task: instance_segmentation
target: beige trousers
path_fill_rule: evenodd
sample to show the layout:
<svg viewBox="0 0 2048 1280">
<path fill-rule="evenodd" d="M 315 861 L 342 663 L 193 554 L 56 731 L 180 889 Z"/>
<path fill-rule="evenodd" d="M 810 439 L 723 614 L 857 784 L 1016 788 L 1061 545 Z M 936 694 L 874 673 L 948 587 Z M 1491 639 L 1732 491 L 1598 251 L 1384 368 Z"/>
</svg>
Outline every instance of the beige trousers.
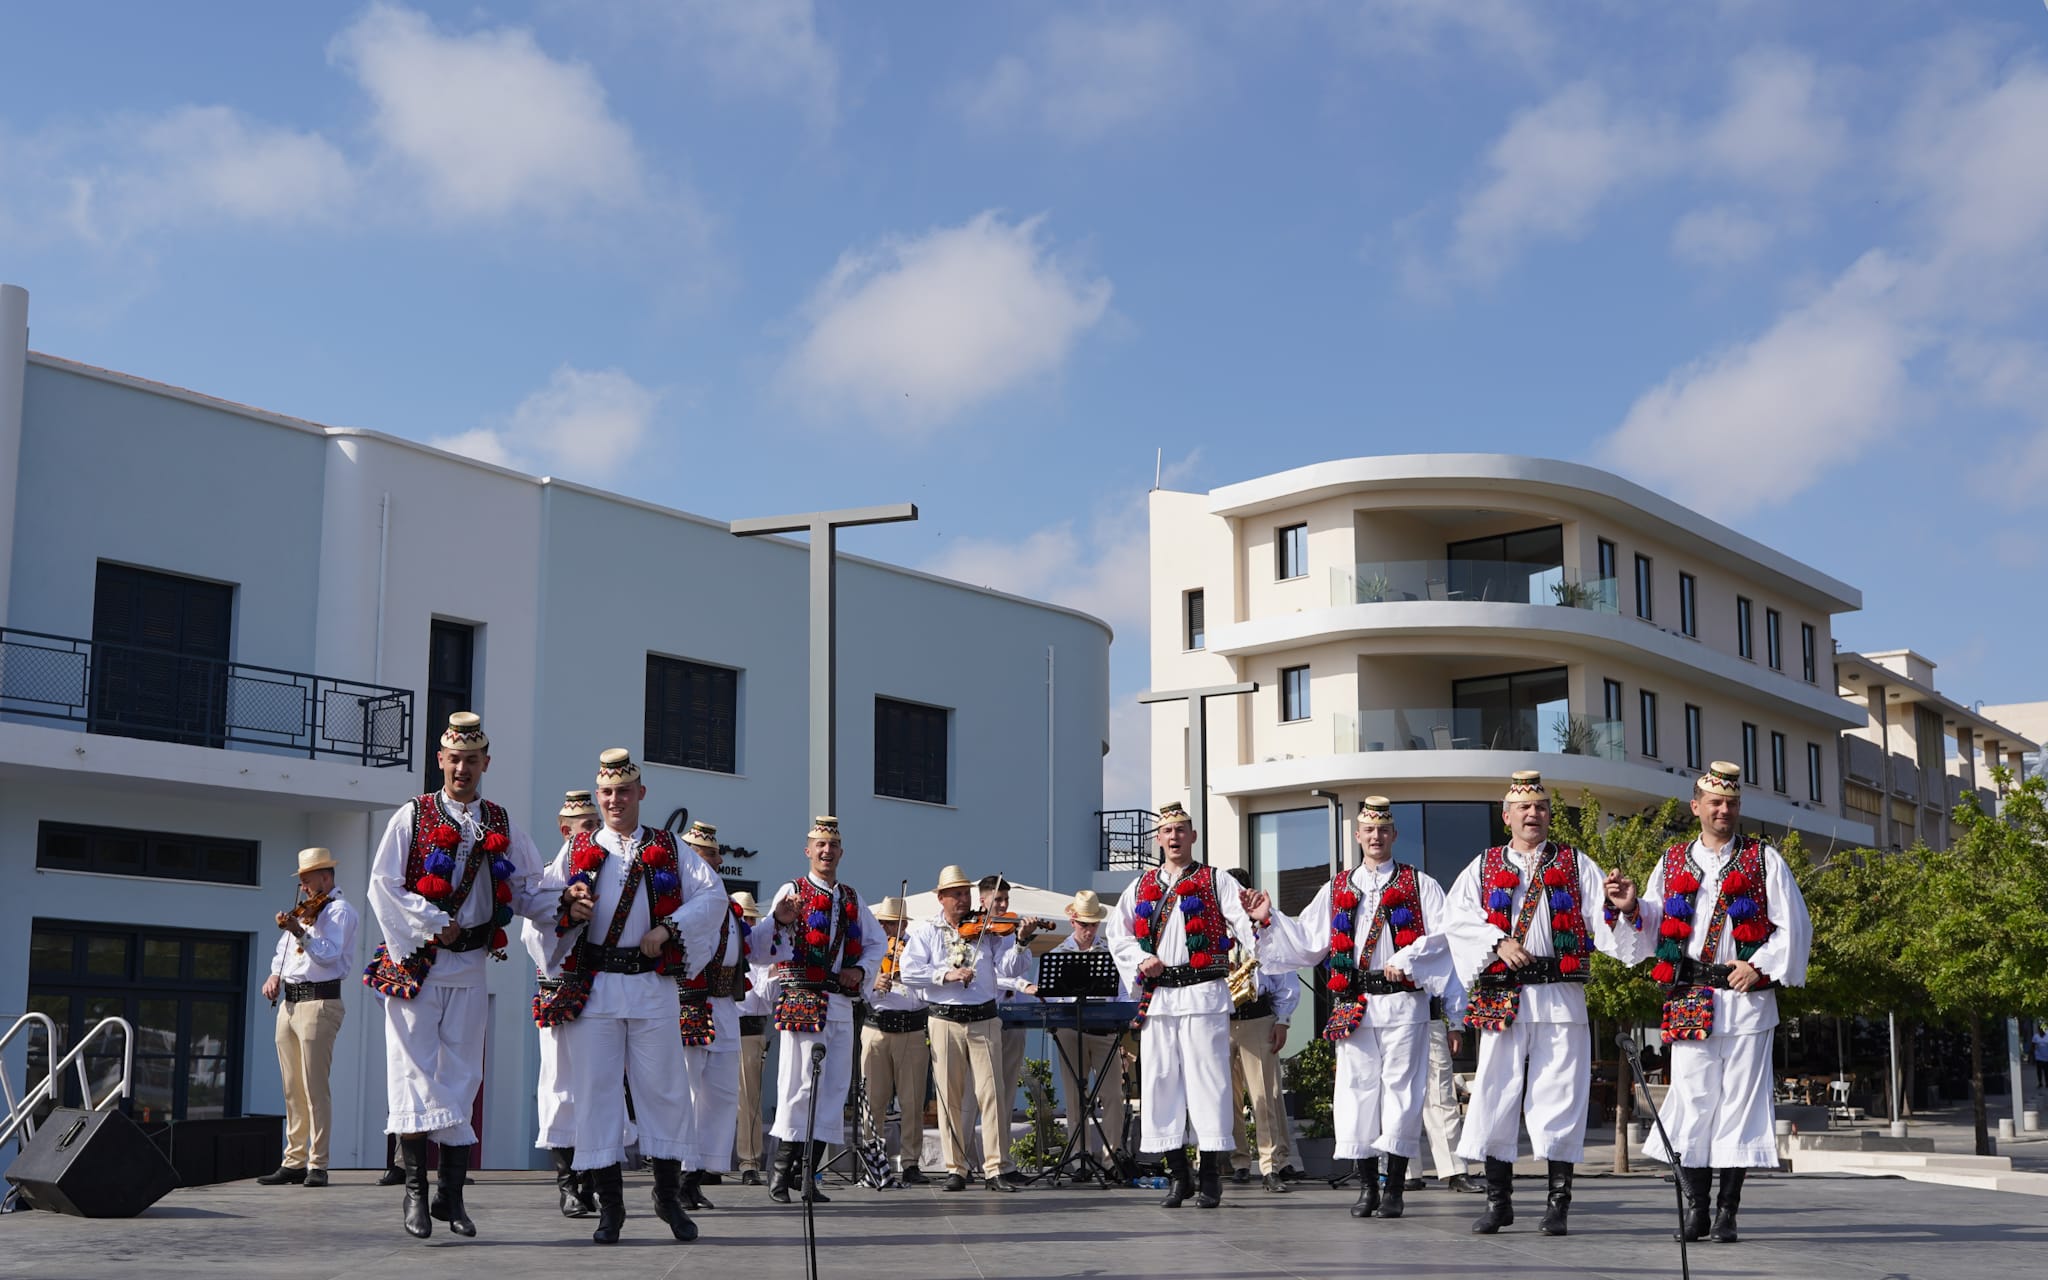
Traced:
<svg viewBox="0 0 2048 1280">
<path fill-rule="evenodd" d="M 763 1134 L 761 1092 L 765 1056 L 767 1051 L 767 1035 L 741 1037 L 739 1055 L 739 1090 L 737 1108 L 735 1155 L 737 1170 L 761 1171 L 763 1157 Z"/>
<path fill-rule="evenodd" d="M 1122 1147 L 1123 1127 L 1124 1071 L 1116 1035 L 1079 1034 L 1069 1029 L 1054 1031 L 1059 1047 L 1057 1069 L 1070 1132 L 1078 1125 L 1084 1134 L 1083 1145 L 1077 1148 L 1099 1158 L 1104 1155 L 1102 1138 L 1080 1109 L 1091 1082 L 1104 1061 L 1114 1053 L 1119 1061 L 1107 1071 L 1097 1098 L 1102 1132 L 1114 1146 Z M 1081 1074 L 1077 1080 L 1073 1068 L 1078 1068 Z"/>
<path fill-rule="evenodd" d="M 1015 1105 L 1024 1065 L 1028 1030 L 1006 1027 L 1002 1032 L 1001 1055 L 1001 1075 L 998 1081 L 999 1094 L 1004 1120 L 1003 1132 L 1007 1135 L 1009 1118 Z M 1009 1144 L 1006 1140 L 1002 1144 L 1001 1167 L 1004 1172 L 1015 1171 L 1016 1165 L 1009 1149 Z"/>
<path fill-rule="evenodd" d="M 346 1012 L 343 1001 L 339 998 L 279 1003 L 274 1027 L 286 1107 L 286 1147 L 281 1163 L 289 1168 L 328 1169 L 331 1128 L 331 1099 L 329 1078 L 334 1046 Z"/>
<path fill-rule="evenodd" d="M 1257 1135 L 1259 1172 L 1266 1174 L 1277 1173 L 1292 1160 L 1281 1093 L 1281 1073 L 1277 1054 L 1270 1048 L 1274 1017 L 1268 1016 L 1230 1022 L 1232 1073 L 1234 1167 L 1250 1169 L 1251 1154 L 1247 1147 L 1242 1097 L 1249 1093 Z"/>
<path fill-rule="evenodd" d="M 993 1018 L 965 1025 L 932 1016 L 929 1027 L 942 1154 L 948 1173 L 969 1177 L 966 1103 L 970 1080 L 979 1108 L 983 1155 L 983 1178 L 999 1177 L 1008 1149 L 1008 1108 L 1000 1104 L 999 1075 L 1002 1053 L 1000 1020 Z"/>
<path fill-rule="evenodd" d="M 922 1113 L 931 1058 L 924 1031 L 884 1032 L 870 1024 L 862 1030 L 860 1067 L 870 1114 L 874 1126 L 884 1126 L 888 1101 L 894 1097 L 900 1105 L 899 1155 L 902 1169 L 907 1171 L 918 1167 L 923 1143 Z M 882 1133 L 863 1134 L 866 1140 L 882 1142 Z"/>
</svg>

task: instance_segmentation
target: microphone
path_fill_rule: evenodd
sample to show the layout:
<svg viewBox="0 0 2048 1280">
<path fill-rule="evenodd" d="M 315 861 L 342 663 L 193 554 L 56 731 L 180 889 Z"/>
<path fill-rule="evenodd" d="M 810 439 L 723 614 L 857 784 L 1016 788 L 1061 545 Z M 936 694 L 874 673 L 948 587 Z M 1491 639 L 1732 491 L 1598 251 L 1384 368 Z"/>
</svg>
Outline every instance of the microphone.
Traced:
<svg viewBox="0 0 2048 1280">
<path fill-rule="evenodd" d="M 813 1070 L 821 1068 L 825 1060 L 827 1049 L 824 1043 L 816 1043 L 811 1047 L 810 1060 Z"/>
<path fill-rule="evenodd" d="M 1641 1047 L 1633 1037 L 1626 1031 L 1616 1032 L 1615 1041 L 1617 1045 L 1631 1062 L 1639 1062 Z"/>
</svg>

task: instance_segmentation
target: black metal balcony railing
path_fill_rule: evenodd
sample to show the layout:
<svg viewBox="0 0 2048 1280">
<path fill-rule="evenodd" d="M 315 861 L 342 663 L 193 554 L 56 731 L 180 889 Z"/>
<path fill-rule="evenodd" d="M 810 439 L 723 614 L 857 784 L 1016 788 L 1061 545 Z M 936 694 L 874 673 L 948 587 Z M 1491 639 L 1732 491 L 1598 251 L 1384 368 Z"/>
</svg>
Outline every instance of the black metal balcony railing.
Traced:
<svg viewBox="0 0 2048 1280">
<path fill-rule="evenodd" d="M 413 697 L 412 691 L 130 645 L 0 628 L 0 717 L 26 716 L 80 726 L 89 732 L 224 748 L 233 745 L 308 756 L 344 758 L 369 767 L 412 767 Z"/>
<path fill-rule="evenodd" d="M 1140 810 L 1098 811 L 1101 833 L 1100 870 L 1140 870 L 1157 864 L 1161 857 L 1152 839 L 1158 828 L 1158 816 L 1154 811 Z"/>
</svg>

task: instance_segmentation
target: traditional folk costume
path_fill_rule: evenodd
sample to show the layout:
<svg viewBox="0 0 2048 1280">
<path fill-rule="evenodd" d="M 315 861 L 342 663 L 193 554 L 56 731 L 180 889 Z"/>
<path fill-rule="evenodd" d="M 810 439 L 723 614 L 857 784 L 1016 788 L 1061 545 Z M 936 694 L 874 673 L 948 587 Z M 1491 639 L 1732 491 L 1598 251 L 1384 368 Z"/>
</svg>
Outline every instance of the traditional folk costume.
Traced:
<svg viewBox="0 0 2048 1280">
<path fill-rule="evenodd" d="M 676 839 L 666 830 L 639 826 L 632 832 L 579 833 L 562 848 L 550 878 L 589 888 L 595 909 L 585 924 L 571 920 L 565 894 L 555 927 L 553 958 L 563 975 L 562 985 L 547 999 L 535 999 L 535 1021 L 557 1029 L 565 1048 L 574 1115 L 574 1169 L 590 1172 L 598 1203 L 595 1243 L 616 1243 L 625 1217 L 621 1173 L 625 1109 L 620 1069 L 632 1091 L 640 1151 L 653 1161 L 655 1208 L 678 1242 L 698 1234 L 681 1206 L 681 1161 L 690 1154 L 691 1128 L 676 984 L 710 956 L 710 942 L 729 913 L 723 883 L 699 857 L 681 855 Z M 639 768 L 623 748 L 600 754 L 597 788 L 638 786 Z M 639 944 L 658 925 L 666 931 L 659 953 L 648 957 Z"/>
<path fill-rule="evenodd" d="M 882 932 L 856 891 L 846 883 L 824 884 L 808 873 L 780 886 L 769 907 L 770 918 L 785 899 L 796 899 L 799 913 L 791 926 L 772 923 L 769 957 L 774 967 L 775 1006 L 772 1019 L 779 1036 L 778 1098 L 772 1133 L 779 1141 L 770 1188 L 771 1198 L 786 1204 L 799 1173 L 800 1144 L 811 1143 L 813 1163 L 821 1166 L 826 1145 L 844 1142 L 844 1104 L 849 1089 L 854 1056 L 853 1009 L 856 993 L 843 986 L 842 974 L 864 979 L 866 949 Z M 837 817 L 818 816 L 807 839 L 840 840 Z M 818 1098 L 812 1123 L 812 1051 L 821 1045 L 825 1052 L 816 1084 Z M 812 1180 L 805 1181 L 805 1198 L 826 1202 Z"/>
<path fill-rule="evenodd" d="M 1232 1163 L 1238 1181 L 1247 1181 L 1255 1158 L 1266 1191 L 1283 1194 L 1290 1191 L 1281 1175 L 1291 1161 L 1292 1151 L 1284 1105 L 1279 1053 L 1273 1048 L 1272 1030 L 1286 1027 L 1299 1003 L 1301 984 L 1295 973 L 1262 968 L 1255 973 L 1255 996 L 1231 1013 L 1233 1145 Z M 1250 1100 L 1257 1150 L 1252 1152 L 1243 1106 L 1236 1103 L 1247 1096 Z"/>
<path fill-rule="evenodd" d="M 701 1192 L 704 1173 L 722 1173 L 732 1167 L 741 1087 L 742 1040 L 738 1002 L 752 988 L 751 969 L 757 951 L 752 924 L 746 919 L 743 907 L 728 900 L 726 913 L 707 947 L 702 948 L 705 966 L 695 976 L 679 981 L 683 1054 L 687 1082 L 691 1148 L 684 1161 L 683 1198 L 689 1209 L 714 1208 Z M 719 848 L 715 826 L 694 821 L 681 840 L 694 849 Z M 765 930 L 757 950 L 764 959 L 767 949 Z"/>
<path fill-rule="evenodd" d="M 330 1071 L 334 1044 L 346 1015 L 341 995 L 341 981 L 352 967 L 360 916 L 336 888 L 311 921 L 302 921 L 302 934 L 280 933 L 270 971 L 282 983 L 274 1034 L 286 1106 L 286 1146 L 278 1171 L 259 1181 L 325 1184 L 331 1131 Z M 327 848 L 310 848 L 298 853 L 298 874 L 333 868 L 336 864 Z"/>
<path fill-rule="evenodd" d="M 1778 1167 L 1773 1108 L 1772 1041 L 1778 1018 L 1776 987 L 1804 985 L 1812 928 L 1801 893 L 1781 853 L 1757 836 L 1737 836 L 1727 846 L 1709 849 L 1704 838 L 1667 849 L 1644 895 L 1645 924 L 1658 938 L 1653 977 L 1668 990 L 1662 1022 L 1672 1084 L 1661 1117 L 1678 1151 L 1676 1159 L 1655 1131 L 1644 1146 L 1649 1158 L 1679 1163 L 1687 1200 L 1686 1239 L 1709 1235 L 1708 1202 L 1719 1169 L 1719 1197 L 1710 1228 L 1714 1241 L 1737 1240 L 1736 1216 L 1746 1169 Z M 1699 792 L 1740 797 L 1740 766 L 1717 760 L 1698 781 Z M 1746 960 L 1766 977 L 1768 985 L 1743 993 L 1727 987 L 1732 964 Z"/>
<path fill-rule="evenodd" d="M 1082 1150 L 1109 1166 L 1125 1147 L 1124 1072 L 1120 1049 L 1121 1035 L 1116 1032 L 1077 1033 L 1071 1026 L 1061 1027 L 1055 1024 L 1054 1035 L 1059 1047 L 1056 1065 L 1069 1128 L 1082 1132 Z M 1068 909 L 1077 922 L 1103 923 L 1111 913 L 1093 890 L 1081 890 Z M 1096 1100 L 1100 1110 L 1100 1129 L 1082 1109 L 1091 1082 L 1113 1056 L 1117 1060 L 1108 1070 Z M 1053 953 L 1083 953 L 1072 933 L 1051 949 Z M 1122 981 L 1116 999 L 1135 1003 L 1137 988 Z M 1099 932 L 1093 950 L 1108 952 L 1107 941 Z M 1046 1003 L 1072 1004 L 1073 997 L 1044 997 Z M 1105 1151 L 1105 1136 L 1111 1149 Z"/>
<path fill-rule="evenodd" d="M 764 1134 L 761 1103 L 763 1070 L 767 1051 L 773 989 L 772 966 L 756 959 L 749 964 L 749 989 L 734 1005 L 739 1027 L 739 1078 L 735 1132 L 735 1159 L 742 1185 L 762 1185 Z M 732 900 L 740 909 L 742 917 L 750 926 L 758 926 L 762 916 L 753 894 L 743 891 L 732 894 Z"/>
<path fill-rule="evenodd" d="M 997 1010 L 1001 993 L 1020 984 L 1014 972 L 1015 939 L 983 932 L 970 941 L 941 917 L 910 924 L 900 966 L 904 982 L 923 997 L 928 1014 L 941 1150 L 948 1172 L 946 1191 L 963 1190 L 970 1178 L 966 1103 L 970 1086 L 979 1108 L 983 1174 L 988 1190 L 1014 1190 L 1014 1185 L 1001 1179 L 1008 1143 L 1010 1106 L 1001 1093 L 1002 1030 Z M 975 885 L 957 865 L 941 870 L 935 893 Z M 946 980 L 949 970 L 972 969 L 973 977 L 965 984 Z"/>
<path fill-rule="evenodd" d="M 1467 987 L 1466 1028 L 1481 1033 L 1478 1061 L 1457 1156 L 1486 1162 L 1488 1209 L 1472 1230 L 1487 1235 L 1512 1222 L 1512 1180 L 1519 1117 L 1526 1119 L 1534 1155 L 1548 1162 L 1547 1209 L 1540 1231 L 1549 1235 L 1565 1235 L 1574 1165 L 1582 1159 L 1590 1083 L 1591 1049 L 1584 985 L 1589 957 L 1595 948 L 1631 965 L 1648 952 L 1640 918 L 1614 920 L 1605 905 L 1604 873 L 1589 857 L 1548 840 L 1531 852 L 1504 846 L 1488 849 L 1462 872 L 1447 897 L 1448 936 L 1457 970 Z M 1525 770 L 1514 774 L 1503 805 L 1545 797 L 1539 773 Z M 1534 959 L 1526 969 L 1509 972 L 1494 952 L 1509 937 L 1519 941 Z"/>
<path fill-rule="evenodd" d="M 384 996 L 388 1115 L 386 1131 L 397 1136 L 406 1176 L 405 1225 L 409 1234 L 426 1237 L 436 1216 L 464 1237 L 476 1234 L 462 1203 L 462 1189 L 476 1137 L 470 1118 L 481 1081 L 488 1008 L 484 958 L 506 959 L 506 926 L 515 915 L 552 921 L 558 904 L 559 882 L 544 885 L 539 852 L 502 807 L 488 800 L 457 802 L 442 791 L 407 802 L 394 814 L 373 854 L 367 899 L 384 937 L 362 980 Z M 476 714 L 453 714 L 439 744 L 448 751 L 488 753 L 488 739 Z M 431 1206 L 425 1200 L 426 1141 L 440 1143 L 439 1179 Z M 443 944 L 439 934 L 452 923 L 462 928 L 457 940 Z"/>
<path fill-rule="evenodd" d="M 586 1217 L 597 1210 L 589 1175 L 574 1168 L 574 1105 L 569 1086 L 564 1040 L 555 1026 L 538 1027 L 537 1132 L 535 1147 L 548 1150 L 556 1178 L 560 1212 L 566 1217 Z M 521 921 L 521 942 L 535 965 L 538 992 L 544 1001 L 559 988 L 563 975 L 555 959 L 555 935 L 551 924 L 544 928 L 531 921 Z M 599 814 L 588 790 L 567 791 L 557 818 L 575 822 Z"/>
<path fill-rule="evenodd" d="M 1446 1181 L 1455 1190 L 1478 1190 L 1466 1178 L 1466 1165 L 1454 1152 L 1462 1133 L 1462 1109 L 1459 1102 L 1456 1074 L 1449 1042 L 1449 1027 L 1463 1028 L 1465 1012 L 1465 989 L 1453 970 L 1446 975 L 1443 993 L 1432 1001 L 1428 1033 L 1428 1062 L 1422 1125 L 1431 1150 L 1435 1176 Z"/>
<path fill-rule="evenodd" d="M 1123 892 L 1105 930 L 1124 981 L 1139 987 L 1143 1148 L 1163 1153 L 1174 1182 L 1161 1205 L 1176 1208 L 1194 1188 L 1182 1143 L 1191 1121 L 1202 1160 L 1197 1205 L 1208 1209 L 1220 1204 L 1222 1163 L 1232 1144 L 1229 1015 L 1234 1007 L 1226 978 L 1239 947 L 1257 954 L 1257 931 L 1243 907 L 1236 884 L 1206 865 L 1194 862 L 1178 872 L 1164 865 L 1146 870 Z M 1193 824 L 1181 805 L 1168 801 L 1160 810 L 1159 827 Z M 1167 967 L 1156 979 L 1141 979 L 1137 968 L 1147 957 L 1156 957 Z"/>
<path fill-rule="evenodd" d="M 1431 986 L 1440 987 L 1449 964 L 1444 893 L 1438 883 L 1415 866 L 1390 859 L 1378 867 L 1367 861 L 1326 883 L 1297 919 L 1277 918 L 1265 942 L 1278 967 L 1304 968 L 1329 961 L 1325 984 L 1335 1003 L 1322 1035 L 1336 1044 L 1336 1071 L 1332 1115 L 1336 1158 L 1354 1160 L 1361 1185 L 1351 1216 L 1400 1218 L 1409 1161 L 1419 1153 L 1427 1069 Z M 1373 795 L 1362 802 L 1356 821 L 1362 826 L 1392 826 L 1392 801 Z M 1391 966 L 1410 975 L 1407 981 L 1390 980 L 1383 971 Z M 1381 1155 L 1385 1156 L 1385 1187 L 1380 1185 Z"/>
<path fill-rule="evenodd" d="M 881 1128 L 891 1099 L 900 1107 L 898 1176 L 904 1185 L 918 1185 L 927 1181 L 919 1168 L 922 1153 L 924 1100 L 931 1060 L 926 1041 L 929 1018 L 922 992 L 904 982 L 900 971 L 887 993 L 876 990 L 883 966 L 878 963 L 870 971 L 862 992 L 870 1013 L 861 1033 L 860 1071 L 867 1103 L 866 1117 L 872 1129 L 861 1136 L 872 1147 L 886 1144 Z M 905 904 L 901 898 L 889 897 L 873 912 L 879 925 L 905 921 Z"/>
</svg>

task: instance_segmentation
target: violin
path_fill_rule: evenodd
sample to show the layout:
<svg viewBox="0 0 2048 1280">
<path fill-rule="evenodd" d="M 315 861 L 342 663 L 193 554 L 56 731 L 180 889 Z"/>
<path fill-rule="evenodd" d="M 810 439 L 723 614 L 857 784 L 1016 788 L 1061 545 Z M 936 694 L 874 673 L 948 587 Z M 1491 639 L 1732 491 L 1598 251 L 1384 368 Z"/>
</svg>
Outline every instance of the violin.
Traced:
<svg viewBox="0 0 2048 1280">
<path fill-rule="evenodd" d="M 288 911 L 277 913 L 275 922 L 280 929 L 286 928 L 289 921 L 295 919 L 303 926 L 311 926 L 333 897 L 333 889 L 307 897 L 301 890 L 301 896 Z"/>
<path fill-rule="evenodd" d="M 900 980 L 901 956 L 906 942 L 908 929 L 906 921 L 899 924 L 896 934 L 889 938 L 887 947 L 878 968 L 878 978 L 894 987 Z M 907 900 L 907 878 L 902 882 L 902 898 Z"/>
<path fill-rule="evenodd" d="M 1027 925 L 1034 933 L 1058 929 L 1058 923 L 1045 917 L 1023 916 L 1013 913 L 998 913 L 980 910 L 966 912 L 956 930 L 960 937 L 968 941 L 976 941 L 984 934 L 996 937 L 1012 937 Z"/>
</svg>

